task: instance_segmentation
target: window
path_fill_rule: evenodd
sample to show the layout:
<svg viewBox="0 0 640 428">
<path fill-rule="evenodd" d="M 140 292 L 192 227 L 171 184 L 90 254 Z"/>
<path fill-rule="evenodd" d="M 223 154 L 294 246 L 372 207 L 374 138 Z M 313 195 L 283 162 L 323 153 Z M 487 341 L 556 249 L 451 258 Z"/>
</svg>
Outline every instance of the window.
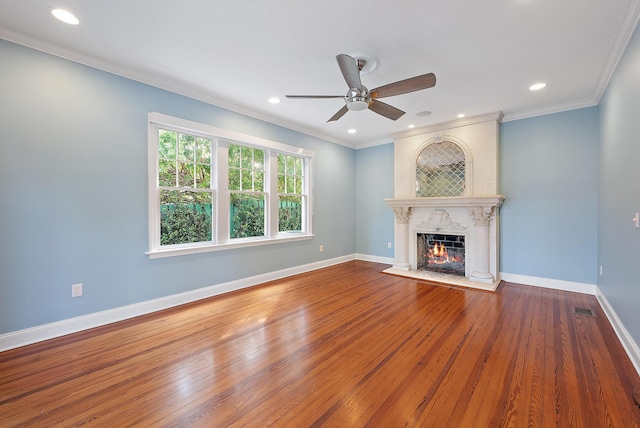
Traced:
<svg viewBox="0 0 640 428">
<path fill-rule="evenodd" d="M 158 182 L 160 226 L 160 245 L 167 245 L 212 241 L 213 224 L 212 215 L 213 190 L 211 186 L 211 139 L 189 135 L 180 132 L 163 129 L 158 129 Z"/>
<path fill-rule="evenodd" d="M 149 113 L 149 250 L 148 255 L 152 258 L 219 250 L 311 238 L 311 179 L 313 152 L 295 147 L 156 113 Z"/>
<path fill-rule="evenodd" d="M 265 205 L 266 199 L 264 171 L 265 151 L 260 149 L 243 146 L 230 143 L 228 153 L 229 163 L 228 186 L 230 194 L 231 219 L 230 226 L 231 238 L 265 236 Z"/>
<path fill-rule="evenodd" d="M 302 232 L 302 227 L 303 207 L 306 206 L 306 196 L 304 190 L 304 158 L 285 154 L 278 154 L 278 186 L 279 204 L 278 209 L 279 215 L 278 230 L 281 232 Z"/>
</svg>

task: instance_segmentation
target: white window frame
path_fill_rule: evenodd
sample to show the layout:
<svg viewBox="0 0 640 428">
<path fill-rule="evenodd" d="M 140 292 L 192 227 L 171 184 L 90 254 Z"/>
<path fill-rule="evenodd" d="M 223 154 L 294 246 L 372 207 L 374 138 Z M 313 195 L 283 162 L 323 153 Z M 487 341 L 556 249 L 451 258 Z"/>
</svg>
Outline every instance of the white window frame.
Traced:
<svg viewBox="0 0 640 428">
<path fill-rule="evenodd" d="M 149 251 L 145 253 L 151 258 L 167 257 L 304 240 L 312 239 L 313 193 L 313 167 L 314 151 L 293 146 L 199 123 L 151 111 L 148 115 L 148 203 Z M 214 190 L 212 241 L 160 246 L 160 216 L 158 170 L 158 132 L 160 128 L 208 138 L 213 141 L 211 186 Z M 228 147 L 230 143 L 258 148 L 265 151 L 265 185 L 266 201 L 265 236 L 233 239 L 229 238 L 229 210 L 230 200 L 228 186 Z M 303 204 L 302 232 L 278 232 L 278 175 L 277 156 L 279 152 L 304 158 L 304 189 L 306 204 Z"/>
</svg>

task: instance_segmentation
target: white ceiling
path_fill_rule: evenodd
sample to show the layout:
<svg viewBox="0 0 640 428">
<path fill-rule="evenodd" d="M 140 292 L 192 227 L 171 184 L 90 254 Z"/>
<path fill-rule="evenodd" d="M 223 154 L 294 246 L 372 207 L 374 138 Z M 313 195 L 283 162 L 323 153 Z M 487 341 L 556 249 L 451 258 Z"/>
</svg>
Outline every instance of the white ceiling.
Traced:
<svg viewBox="0 0 640 428">
<path fill-rule="evenodd" d="M 459 112 L 470 116 L 502 110 L 507 121 L 597 104 L 639 18 L 640 0 L 400 0 L 393 2 L 386 0 L 227 0 L 3 0 L 0 4 L 0 37 L 256 117 L 351 147 L 362 147 L 390 141 L 389 134 L 406 130 L 411 123 L 417 127 L 453 120 Z M 369 111 L 349 112 L 337 122 L 325 122 L 345 104 L 341 99 L 288 100 L 284 94 L 316 94 L 345 95 L 348 89 L 336 62 L 336 54 L 373 53 L 379 60 L 378 68 L 361 79 L 369 89 L 431 71 L 437 75 L 436 87 L 382 100 L 407 112 L 395 122 Z M 77 15 L 81 23 L 75 27 L 57 21 L 49 12 L 59 6 Z M 548 86 L 539 92 L 530 92 L 527 87 L 542 80 Z M 266 101 L 274 95 L 283 101 L 275 106 Z M 415 116 L 420 111 L 432 111 L 428 117 Z M 349 128 L 357 129 L 357 134 L 347 134 Z"/>
</svg>

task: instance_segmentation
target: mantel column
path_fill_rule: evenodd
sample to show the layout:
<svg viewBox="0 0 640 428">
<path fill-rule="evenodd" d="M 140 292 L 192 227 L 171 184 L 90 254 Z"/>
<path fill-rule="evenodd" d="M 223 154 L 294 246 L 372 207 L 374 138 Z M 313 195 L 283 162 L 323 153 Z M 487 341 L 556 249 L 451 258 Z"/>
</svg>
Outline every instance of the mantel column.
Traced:
<svg viewBox="0 0 640 428">
<path fill-rule="evenodd" d="M 408 260 L 409 230 L 409 221 L 411 217 L 411 207 L 394 207 L 393 209 L 395 217 L 395 224 L 396 228 L 395 235 L 395 259 L 393 268 L 406 271 L 410 270 L 411 266 Z"/>
<path fill-rule="evenodd" d="M 491 219 L 494 215 L 492 206 L 486 206 L 484 207 L 476 207 L 470 208 L 470 213 L 474 222 L 475 230 L 475 265 L 470 275 L 470 279 L 486 283 L 492 283 L 494 280 L 494 276 L 490 271 L 490 229 L 489 227 Z"/>
</svg>

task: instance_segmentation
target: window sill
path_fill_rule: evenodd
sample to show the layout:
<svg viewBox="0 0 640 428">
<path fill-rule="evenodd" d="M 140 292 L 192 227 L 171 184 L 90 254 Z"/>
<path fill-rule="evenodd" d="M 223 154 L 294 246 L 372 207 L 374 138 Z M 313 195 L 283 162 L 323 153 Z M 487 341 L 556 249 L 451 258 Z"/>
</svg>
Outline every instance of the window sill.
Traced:
<svg viewBox="0 0 640 428">
<path fill-rule="evenodd" d="M 307 240 L 312 239 L 314 235 L 311 234 L 307 235 L 303 235 L 283 236 L 271 239 L 244 239 L 222 244 L 216 244 L 181 247 L 173 247 L 149 251 L 145 253 L 151 259 L 170 257 L 218 251 L 267 245 Z"/>
</svg>

